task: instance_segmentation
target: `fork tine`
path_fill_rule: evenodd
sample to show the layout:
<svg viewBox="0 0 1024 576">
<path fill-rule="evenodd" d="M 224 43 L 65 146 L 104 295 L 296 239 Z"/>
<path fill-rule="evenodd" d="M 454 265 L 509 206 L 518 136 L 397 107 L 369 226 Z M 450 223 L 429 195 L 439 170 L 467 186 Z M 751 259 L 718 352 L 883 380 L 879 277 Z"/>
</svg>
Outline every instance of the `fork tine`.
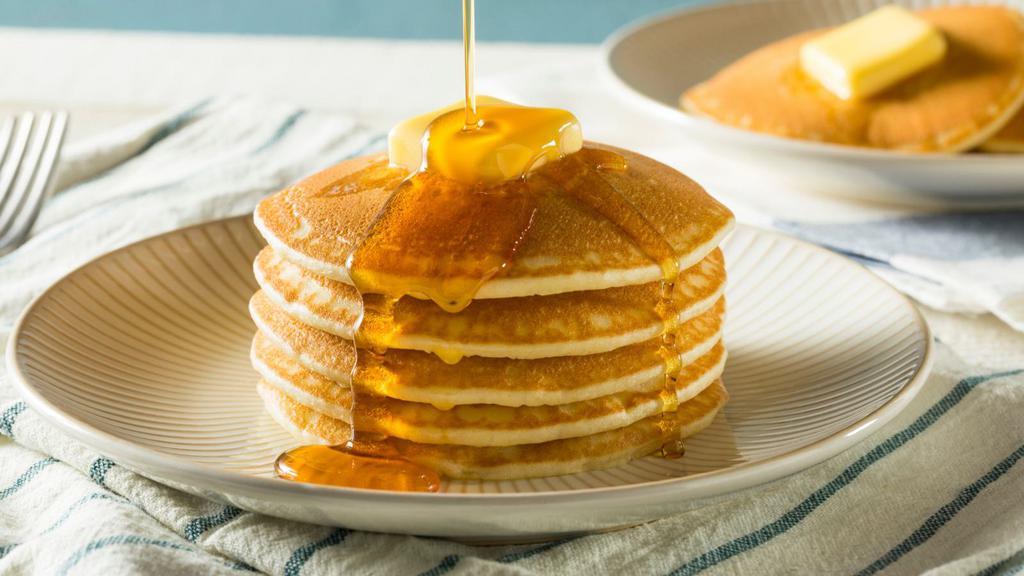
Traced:
<svg viewBox="0 0 1024 576">
<path fill-rule="evenodd" d="M 10 250 L 19 245 L 31 229 L 39 213 L 48 191 L 67 125 L 67 114 L 63 112 L 51 113 L 47 112 L 42 115 L 28 156 L 25 160 L 25 170 L 19 172 L 15 190 L 12 194 L 12 205 L 15 194 L 21 197 L 17 199 L 20 207 L 14 214 L 11 221 L 5 225 L 0 217 L 0 254 Z"/>
<path fill-rule="evenodd" d="M 45 139 L 37 166 L 29 189 L 20 209 L 8 231 L 0 237 L 0 251 L 6 246 L 18 246 L 30 230 L 36 219 L 47 196 L 54 173 L 54 166 L 58 159 L 67 124 L 67 114 L 61 111 L 50 115 L 50 120 L 46 123 L 48 128 L 47 133 L 39 135 L 40 141 Z"/>
<path fill-rule="evenodd" d="M 2 125 L 0 128 L 0 166 L 4 165 L 4 160 L 7 151 L 11 143 L 15 122 L 15 118 L 12 116 L 5 118 Z"/>
<path fill-rule="evenodd" d="M 13 141 L 9 144 L 7 153 L 0 164 L 0 231 L 4 226 L 5 219 L 4 214 L 14 208 L 7 208 L 10 204 L 10 187 L 18 171 L 32 128 L 34 117 L 30 112 L 20 115 L 16 123 L 16 130 Z M 13 129 L 15 123 L 11 123 Z"/>
<path fill-rule="evenodd" d="M 0 211 L 0 244 L 13 223 L 18 213 L 21 209 L 35 174 L 45 142 L 45 138 L 52 116 L 48 113 L 43 113 L 30 125 L 29 136 L 14 177 L 13 182 L 9 190 L 3 207 Z"/>
</svg>

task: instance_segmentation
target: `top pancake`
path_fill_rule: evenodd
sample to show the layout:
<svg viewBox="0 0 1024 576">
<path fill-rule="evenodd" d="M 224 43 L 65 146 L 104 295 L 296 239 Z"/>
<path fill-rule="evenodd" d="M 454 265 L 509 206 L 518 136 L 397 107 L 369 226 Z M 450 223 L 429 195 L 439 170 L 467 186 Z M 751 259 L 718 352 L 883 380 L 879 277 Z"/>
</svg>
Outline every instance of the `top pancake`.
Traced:
<svg viewBox="0 0 1024 576">
<path fill-rule="evenodd" d="M 857 101 L 841 101 L 804 73 L 799 64 L 800 45 L 824 31 L 807 32 L 769 45 L 751 53 L 682 95 L 683 109 L 741 128 L 792 138 L 866 147 L 923 152 L 958 152 L 978 146 L 1004 126 L 1024 102 L 1024 17 L 1009 8 L 990 6 L 954 6 L 921 11 L 916 14 L 939 28 L 947 38 L 948 50 L 944 61 L 873 97 Z"/>
<path fill-rule="evenodd" d="M 570 194 L 546 194 L 539 196 L 532 224 L 509 264 L 475 293 L 477 299 L 500 298 L 550 294 L 633 285 L 657 281 L 662 277 L 661 269 L 634 245 L 615 224 L 574 200 Z M 314 175 L 262 201 L 255 211 L 256 225 L 272 247 L 293 262 L 313 272 L 350 284 L 345 261 L 362 239 L 376 215 L 406 175 L 403 170 L 389 166 L 384 154 L 347 161 Z M 673 169 L 636 153 L 588 143 L 588 149 L 611 150 L 623 156 L 629 167 L 624 172 L 591 170 L 590 177 L 613 183 L 622 196 L 664 236 L 676 254 L 681 270 L 691 267 L 715 248 L 734 224 L 731 212 L 704 192 L 699 185 Z M 568 185 L 583 187 L 593 186 L 595 181 L 584 177 Z M 413 259 L 421 256 L 410 249 L 402 257 Z"/>
</svg>

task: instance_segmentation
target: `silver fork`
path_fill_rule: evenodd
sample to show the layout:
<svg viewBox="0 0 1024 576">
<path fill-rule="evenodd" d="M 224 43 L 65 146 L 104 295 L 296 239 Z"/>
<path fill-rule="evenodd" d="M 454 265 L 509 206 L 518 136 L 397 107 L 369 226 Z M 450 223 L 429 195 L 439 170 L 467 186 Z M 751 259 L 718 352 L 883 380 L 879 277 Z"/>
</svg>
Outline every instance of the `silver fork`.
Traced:
<svg viewBox="0 0 1024 576">
<path fill-rule="evenodd" d="M 64 111 L 35 113 L 27 112 L 16 117 L 7 117 L 0 126 L 0 257 L 11 252 L 25 241 L 48 193 L 66 129 L 68 116 Z"/>
</svg>

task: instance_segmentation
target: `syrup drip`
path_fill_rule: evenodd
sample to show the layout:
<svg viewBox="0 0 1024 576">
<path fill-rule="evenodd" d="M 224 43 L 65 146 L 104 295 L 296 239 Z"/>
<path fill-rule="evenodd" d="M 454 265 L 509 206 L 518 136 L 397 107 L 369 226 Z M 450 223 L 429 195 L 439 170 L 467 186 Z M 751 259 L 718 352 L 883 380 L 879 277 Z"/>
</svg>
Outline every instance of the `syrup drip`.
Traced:
<svg viewBox="0 0 1024 576">
<path fill-rule="evenodd" d="M 462 0 L 463 22 L 465 103 L 464 110 L 464 129 L 469 130 L 478 125 L 475 88 L 475 19 L 474 8 L 475 0 Z"/>
<path fill-rule="evenodd" d="M 463 18 L 466 88 L 464 115 L 455 110 L 436 117 L 424 133 L 422 166 L 403 179 L 391 171 L 368 183 L 366 171 L 358 171 L 326 186 L 320 196 L 342 196 L 400 181 L 346 261 L 348 273 L 362 300 L 362 311 L 355 327 L 356 360 L 352 375 L 352 433 L 348 442 L 339 446 L 300 446 L 281 455 L 274 466 L 279 477 L 288 480 L 364 488 L 410 491 L 438 491 L 441 483 L 436 472 L 406 459 L 396 441 L 357 430 L 357 402 L 368 374 L 384 372 L 388 350 L 399 327 L 394 322 L 394 306 L 403 295 L 429 299 L 454 314 L 468 307 L 481 286 L 509 266 L 532 226 L 537 207 L 545 194 L 569 194 L 580 204 L 614 224 L 625 238 L 662 270 L 662 295 L 655 309 L 666 327 L 660 352 L 665 364 L 665 384 L 660 395 L 664 413 L 659 425 L 664 441 L 661 454 L 673 458 L 683 454 L 674 412 L 678 407 L 674 385 L 680 366 L 673 344 L 677 322 L 671 317 L 673 288 L 679 274 L 675 253 L 668 241 L 618 189 L 616 175 L 628 170 L 626 159 L 611 151 L 588 148 L 579 150 L 582 140 L 575 118 L 568 112 L 500 104 L 477 107 L 473 84 L 473 0 L 463 0 Z M 461 357 L 455 352 L 438 350 L 436 354 L 452 364 Z"/>
<path fill-rule="evenodd" d="M 659 298 L 654 308 L 663 325 L 659 354 L 664 364 L 664 380 L 659 395 L 662 406 L 658 426 L 663 438 L 662 455 L 669 458 L 678 458 L 684 453 L 676 415 L 679 405 L 677 393 L 677 378 L 682 367 L 675 344 L 679 324 L 673 303 L 675 288 L 680 272 L 674 249 L 664 236 L 618 189 L 612 174 L 628 170 L 625 159 L 613 152 L 596 149 L 584 149 L 580 153 L 566 158 L 548 171 L 541 171 L 542 175 L 554 181 L 564 193 L 572 193 L 575 200 L 617 226 L 622 235 L 659 267 L 662 275 Z M 598 178 L 594 178 L 589 166 L 595 166 Z M 586 185 L 577 184 L 586 177 Z"/>
</svg>

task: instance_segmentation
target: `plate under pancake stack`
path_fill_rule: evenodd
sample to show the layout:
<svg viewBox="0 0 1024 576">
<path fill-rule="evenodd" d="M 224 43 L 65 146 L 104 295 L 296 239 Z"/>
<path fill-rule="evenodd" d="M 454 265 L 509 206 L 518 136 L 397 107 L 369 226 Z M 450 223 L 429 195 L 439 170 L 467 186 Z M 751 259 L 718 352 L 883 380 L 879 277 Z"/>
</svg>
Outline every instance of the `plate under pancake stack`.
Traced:
<svg viewBox="0 0 1024 576">
<path fill-rule="evenodd" d="M 547 195 L 540 201 L 528 235 L 507 268 L 481 287 L 474 302 L 458 313 L 448 313 L 430 301 L 405 296 L 393 307 L 393 335 L 379 365 L 352 378 L 358 350 L 352 340 L 363 302 L 348 276 L 345 261 L 396 184 L 383 156 L 344 162 L 264 200 L 255 213 L 256 225 L 269 243 L 253 266 L 260 286 L 249 307 L 259 330 L 252 344 L 252 361 L 261 378 L 257 386 L 269 414 L 303 443 L 344 444 L 353 432 L 387 436 L 405 458 L 430 467 L 450 478 L 509 479 L 557 475 L 614 466 L 658 450 L 669 440 L 687 437 L 709 425 L 727 397 L 720 378 L 727 356 L 721 339 L 724 314 L 725 266 L 718 245 L 732 227 L 732 214 L 686 177 L 645 157 L 617 150 L 629 164 L 623 173 L 602 175 L 665 237 L 676 255 L 682 273 L 666 296 L 659 269 L 613 223 L 567 195 Z M 667 330 L 675 335 L 669 346 L 662 339 Z"/>
</svg>

